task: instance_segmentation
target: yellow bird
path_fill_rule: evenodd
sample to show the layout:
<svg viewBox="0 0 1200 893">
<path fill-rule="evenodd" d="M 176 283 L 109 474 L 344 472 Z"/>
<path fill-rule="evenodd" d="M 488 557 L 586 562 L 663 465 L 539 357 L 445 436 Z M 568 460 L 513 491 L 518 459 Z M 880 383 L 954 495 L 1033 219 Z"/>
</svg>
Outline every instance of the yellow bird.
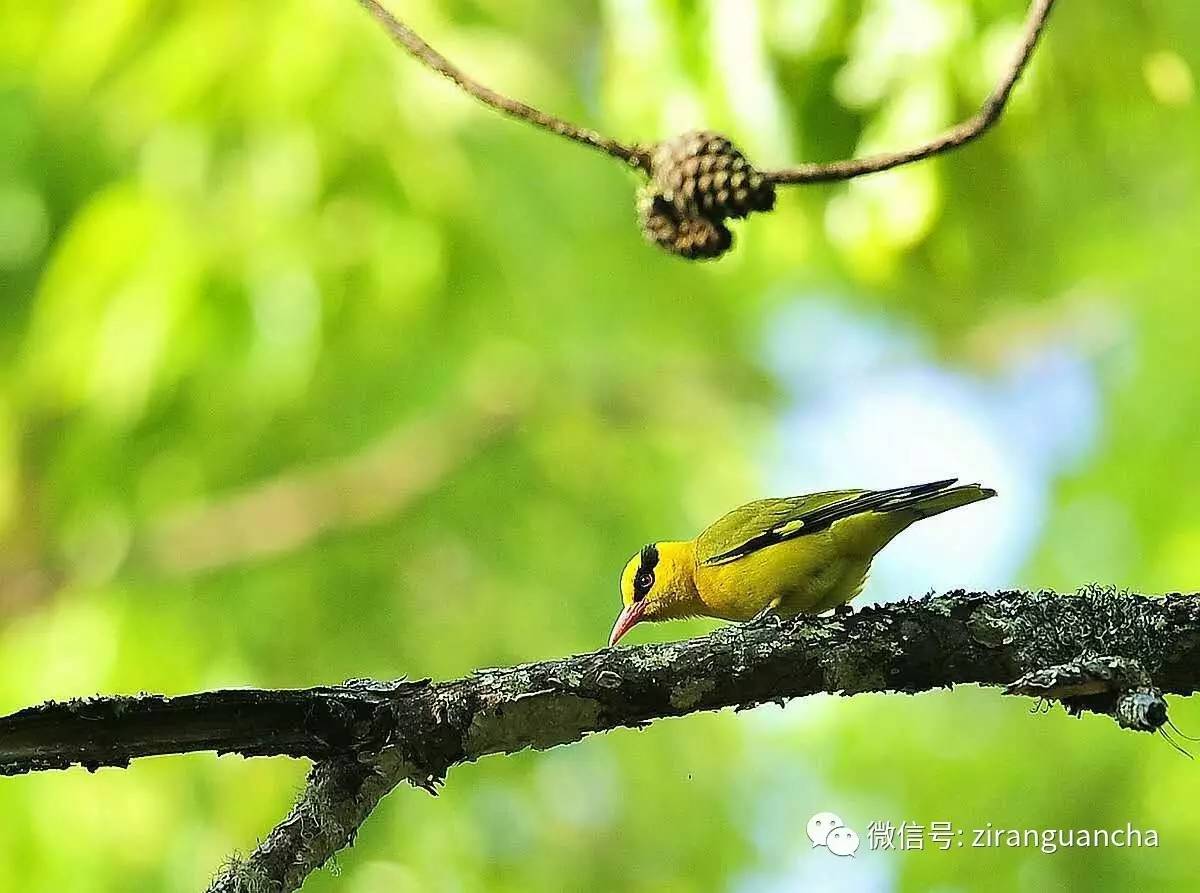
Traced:
<svg viewBox="0 0 1200 893">
<path fill-rule="evenodd" d="M 631 558 L 622 572 L 620 585 L 623 607 L 609 637 L 612 646 L 637 623 L 701 616 L 744 622 L 771 611 L 781 617 L 820 613 L 851 601 L 863 587 L 872 559 L 892 538 L 916 521 L 995 496 L 995 491 L 978 485 L 955 485 L 956 478 L 880 491 L 856 490 L 827 491 L 803 496 L 757 500 L 732 510 L 691 540 L 650 543 Z"/>
</svg>

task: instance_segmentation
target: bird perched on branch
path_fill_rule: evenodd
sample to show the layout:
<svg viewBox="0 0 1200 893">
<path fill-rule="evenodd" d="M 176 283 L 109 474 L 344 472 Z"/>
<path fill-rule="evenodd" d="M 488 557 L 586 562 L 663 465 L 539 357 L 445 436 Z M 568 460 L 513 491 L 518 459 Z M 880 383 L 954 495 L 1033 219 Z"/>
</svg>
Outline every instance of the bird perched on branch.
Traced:
<svg viewBox="0 0 1200 893">
<path fill-rule="evenodd" d="M 726 514 L 692 540 L 646 544 L 626 565 L 619 580 L 623 607 L 609 638 L 612 646 L 637 623 L 701 616 L 745 622 L 770 613 L 786 618 L 801 614 L 817 614 L 844 604 L 859 594 L 873 558 L 892 538 L 918 520 L 995 496 L 995 491 L 978 485 L 956 485 L 956 478 L 880 491 L 842 490 L 750 502 Z"/>
</svg>

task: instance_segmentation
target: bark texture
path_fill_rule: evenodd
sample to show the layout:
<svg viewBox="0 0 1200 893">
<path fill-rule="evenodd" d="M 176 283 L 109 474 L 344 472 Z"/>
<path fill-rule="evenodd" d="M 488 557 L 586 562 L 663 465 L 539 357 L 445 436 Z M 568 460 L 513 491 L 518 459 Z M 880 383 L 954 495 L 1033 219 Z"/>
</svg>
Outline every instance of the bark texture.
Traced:
<svg viewBox="0 0 1200 893">
<path fill-rule="evenodd" d="M 198 751 L 306 757 L 316 761 L 308 786 L 290 815 L 246 859 L 234 859 L 213 882 L 212 891 L 292 891 L 352 838 L 377 802 L 402 780 L 432 790 L 455 764 L 485 756 L 570 743 L 594 732 L 700 711 L 747 707 L 819 693 L 917 692 L 967 683 L 1006 686 L 1014 693 L 1061 699 L 1069 709 L 1107 713 L 1127 728 L 1155 730 L 1167 719 L 1162 692 L 1188 695 L 1200 688 L 1200 594 L 1146 597 L 1093 586 L 1071 596 L 1044 591 L 958 592 L 868 607 L 853 613 L 723 628 L 705 636 L 674 643 L 602 650 L 552 661 L 486 670 L 449 682 L 354 680 L 341 685 L 298 690 L 225 690 L 169 698 L 147 694 L 45 703 L 0 719 L 0 773 L 9 774 L 69 767 L 123 766 L 140 756 Z"/>
</svg>

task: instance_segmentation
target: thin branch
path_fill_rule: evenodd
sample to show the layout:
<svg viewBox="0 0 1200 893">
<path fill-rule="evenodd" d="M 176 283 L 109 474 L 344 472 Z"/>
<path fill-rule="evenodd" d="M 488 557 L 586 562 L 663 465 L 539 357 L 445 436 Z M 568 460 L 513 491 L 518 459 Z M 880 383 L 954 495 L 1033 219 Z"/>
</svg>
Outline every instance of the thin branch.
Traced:
<svg viewBox="0 0 1200 893">
<path fill-rule="evenodd" d="M 527 409 L 525 394 L 513 393 L 487 403 L 467 397 L 421 419 L 403 423 L 355 453 L 321 465 L 288 471 L 237 492 L 170 511 L 152 521 L 140 538 L 139 548 L 156 569 L 174 575 L 188 575 L 294 551 L 331 531 L 364 525 L 397 515 L 434 489 L 516 425 Z"/>
<path fill-rule="evenodd" d="M 385 793 L 403 781 L 432 789 L 454 765 L 487 755 L 567 744 L 592 733 L 700 711 L 750 707 L 819 693 L 915 692 L 973 683 L 1062 700 L 1071 709 L 1107 713 L 1127 728 L 1158 728 L 1167 717 L 1161 691 L 1186 695 L 1200 690 L 1200 594 L 1154 598 L 1092 588 L 1073 596 L 1044 592 L 956 593 L 871 607 L 847 615 L 807 618 L 779 626 L 726 627 L 704 637 L 669 644 L 609 649 L 552 661 L 478 672 L 446 683 L 358 681 L 315 689 L 218 691 L 174 698 L 146 695 L 43 704 L 0 719 L 0 773 L 13 774 L 72 766 L 124 766 L 139 756 L 202 751 L 309 757 L 319 761 L 295 809 L 247 859 L 232 861 L 211 888 L 220 891 L 290 891 L 353 839 L 357 829 Z M 1145 680 L 1134 694 L 1110 682 L 1115 677 Z M 1094 674 L 1092 666 L 1108 667 L 1109 681 Z"/>
<path fill-rule="evenodd" d="M 928 158 L 959 147 L 981 136 L 999 119 L 1015 86 L 1033 55 L 1055 0 L 1034 0 L 1027 17 L 1022 41 L 999 83 L 975 115 L 925 144 L 900 152 L 878 154 L 861 158 L 827 163 L 811 163 L 780 170 L 763 172 L 764 179 L 777 184 L 790 184 L 847 180 L 868 174 L 880 172 Z"/>
<path fill-rule="evenodd" d="M 1033 0 L 1026 21 L 1022 40 L 1001 80 L 976 114 L 928 142 L 904 151 L 824 163 L 808 163 L 762 173 L 766 182 L 780 185 L 847 180 L 916 162 L 957 148 L 980 137 L 1000 118 L 1014 88 L 1032 57 L 1056 0 Z M 498 111 L 584 145 L 599 149 L 649 174 L 652 168 L 652 150 L 644 146 L 623 143 L 592 130 L 583 128 L 504 95 L 471 78 L 386 9 L 378 0 L 359 0 L 360 4 L 378 20 L 398 44 L 424 65 L 452 81 L 468 94 Z"/>
<path fill-rule="evenodd" d="M 649 171 L 649 153 L 639 146 L 626 144 L 595 131 L 584 128 L 500 93 L 476 81 L 430 45 L 376 0 L 359 0 L 360 4 L 386 29 L 395 42 L 427 67 L 450 80 L 471 96 L 502 113 L 542 128 L 552 133 L 604 152 L 642 170 Z"/>
</svg>

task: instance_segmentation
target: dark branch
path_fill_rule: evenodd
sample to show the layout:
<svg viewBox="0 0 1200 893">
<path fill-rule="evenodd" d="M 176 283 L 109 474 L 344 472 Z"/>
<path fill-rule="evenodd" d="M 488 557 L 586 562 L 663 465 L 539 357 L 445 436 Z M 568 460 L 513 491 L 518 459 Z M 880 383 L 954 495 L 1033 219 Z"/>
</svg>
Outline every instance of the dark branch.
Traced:
<svg viewBox="0 0 1200 893">
<path fill-rule="evenodd" d="M 1055 0 L 1034 0 L 1027 17 L 1022 41 L 999 83 L 975 115 L 926 143 L 905 151 L 879 154 L 861 158 L 827 163 L 810 163 L 775 171 L 763 171 L 766 181 L 782 184 L 840 181 L 887 170 L 931 157 L 959 147 L 981 136 L 999 119 L 1016 84 L 1030 61 Z"/>
<path fill-rule="evenodd" d="M 400 681 L 386 684 L 349 682 L 344 685 L 293 690 L 221 690 L 169 698 L 148 694 L 80 699 L 46 703 L 0 718 L 0 776 L 81 765 L 93 771 L 102 766 L 126 767 L 133 758 L 200 751 L 234 752 L 247 756 L 285 756 L 324 759 L 383 745 L 391 730 L 373 725 L 387 717 L 389 707 L 428 683 Z"/>
<path fill-rule="evenodd" d="M 450 80 L 471 96 L 502 113 L 542 128 L 552 133 L 604 152 L 634 166 L 649 171 L 649 153 L 640 147 L 626 144 L 592 130 L 586 129 L 502 94 L 476 81 L 426 42 L 422 38 L 385 8 L 378 0 L 359 0 L 360 4 L 377 19 L 397 44 L 429 68 Z"/>
<path fill-rule="evenodd" d="M 975 115 L 928 142 L 904 151 L 824 163 L 808 163 L 773 171 L 762 171 L 765 182 L 773 184 L 797 184 L 846 180 L 895 168 L 953 150 L 981 136 L 999 119 L 1015 86 L 1029 63 L 1056 0 L 1032 0 L 1021 42 L 1001 80 Z M 495 91 L 470 77 L 391 13 L 377 0 L 358 0 L 385 28 L 396 43 L 429 68 L 452 81 L 464 91 L 494 109 L 563 137 L 605 152 L 649 174 L 652 166 L 652 147 L 624 143 L 589 129 L 583 128 Z"/>
<path fill-rule="evenodd" d="M 725 224 L 727 219 L 741 219 L 753 212 L 769 212 L 774 206 L 776 185 L 845 180 L 915 162 L 957 148 L 979 137 L 998 120 L 1020 76 L 1029 63 L 1055 0 L 1032 0 L 1021 45 L 997 87 L 977 114 L 927 143 L 908 150 L 828 163 L 809 163 L 774 171 L 758 172 L 728 138 L 710 131 L 692 131 L 650 146 L 628 145 L 575 125 L 499 93 L 470 78 L 381 5 L 380 0 L 358 0 L 391 34 L 395 42 L 432 70 L 453 81 L 468 94 L 503 113 L 621 159 L 650 177 L 638 196 L 639 223 L 646 238 L 664 250 L 689 260 L 715 259 L 726 253 L 733 245 L 733 234 Z"/>
<path fill-rule="evenodd" d="M 389 745 L 404 749 L 411 762 L 439 780 L 451 765 L 487 754 L 567 743 L 585 734 L 703 710 L 749 706 L 822 692 L 919 691 L 965 683 L 1007 685 L 1022 675 L 1072 661 L 1083 654 L 1110 655 L 1139 661 L 1162 691 L 1189 695 L 1200 683 L 1200 595 L 1151 598 L 1096 589 L 1069 596 L 1046 592 L 958 593 L 868 607 L 848 615 L 801 619 L 781 626 L 727 627 L 705 636 L 669 644 L 603 650 L 543 663 L 480 671 L 453 682 L 355 680 L 340 685 L 288 690 L 222 690 L 168 698 L 159 695 L 111 696 L 47 703 L 0 718 L 0 775 L 72 767 L 124 766 L 138 757 L 204 751 L 259 756 L 281 755 L 319 760 L 375 753 Z"/>
<path fill-rule="evenodd" d="M 1072 596 L 1046 592 L 956 593 L 865 608 L 849 614 L 718 630 L 709 635 L 670 644 L 604 650 L 554 661 L 483 671 L 448 682 L 355 682 L 313 689 L 220 691 L 173 698 L 144 695 L 49 703 L 0 718 L 0 771 L 10 774 L 77 765 L 119 767 L 140 756 L 209 750 L 245 754 L 303 756 L 319 761 L 295 810 L 246 860 L 231 864 L 214 883 L 214 891 L 291 890 L 352 838 L 380 798 L 403 780 L 432 789 L 453 765 L 486 755 L 567 744 L 594 732 L 700 711 L 776 702 L 817 693 L 917 692 L 967 683 L 1014 686 L 1016 692 L 1062 699 L 1069 709 L 1108 713 L 1128 728 L 1154 729 L 1167 719 L 1160 692 L 1190 694 L 1200 688 L 1200 594 L 1153 598 L 1094 588 Z"/>
</svg>

